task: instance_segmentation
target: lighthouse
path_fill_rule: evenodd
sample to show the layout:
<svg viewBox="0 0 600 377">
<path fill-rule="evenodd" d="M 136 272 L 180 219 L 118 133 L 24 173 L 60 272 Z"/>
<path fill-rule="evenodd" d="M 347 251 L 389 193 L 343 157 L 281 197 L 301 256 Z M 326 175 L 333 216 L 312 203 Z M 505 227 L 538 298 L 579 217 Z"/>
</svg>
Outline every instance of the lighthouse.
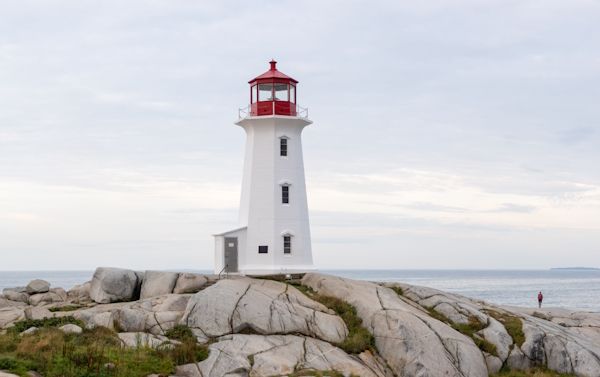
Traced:
<svg viewBox="0 0 600 377">
<path fill-rule="evenodd" d="M 250 89 L 248 106 L 239 110 L 237 124 L 246 132 L 245 155 L 239 217 L 239 226 L 235 229 L 215 235 L 215 273 L 235 273 L 253 275 L 306 272 L 314 269 L 313 264 L 301 136 L 303 129 L 312 123 L 308 118 L 308 110 L 299 106 L 297 100 L 297 81 L 279 71 L 276 66 L 277 62 L 272 60 L 268 71 L 249 81 Z"/>
</svg>

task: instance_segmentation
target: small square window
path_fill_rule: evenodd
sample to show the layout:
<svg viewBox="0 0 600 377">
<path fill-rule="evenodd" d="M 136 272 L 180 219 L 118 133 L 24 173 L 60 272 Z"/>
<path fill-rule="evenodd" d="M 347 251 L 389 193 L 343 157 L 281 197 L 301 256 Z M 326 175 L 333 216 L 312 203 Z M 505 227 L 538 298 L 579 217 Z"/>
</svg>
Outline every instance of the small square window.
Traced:
<svg viewBox="0 0 600 377">
<path fill-rule="evenodd" d="M 268 253 L 268 246 L 264 245 L 260 245 L 262 246 L 258 246 L 258 253 L 260 254 L 264 254 Z"/>
</svg>

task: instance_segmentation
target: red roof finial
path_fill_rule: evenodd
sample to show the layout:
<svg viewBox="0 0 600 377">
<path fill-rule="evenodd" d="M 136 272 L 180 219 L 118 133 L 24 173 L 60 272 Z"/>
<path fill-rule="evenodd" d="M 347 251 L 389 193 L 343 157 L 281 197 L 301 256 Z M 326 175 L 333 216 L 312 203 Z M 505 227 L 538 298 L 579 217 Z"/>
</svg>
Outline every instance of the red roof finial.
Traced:
<svg viewBox="0 0 600 377">
<path fill-rule="evenodd" d="M 292 78 L 277 70 L 276 66 L 277 62 L 273 59 L 269 62 L 270 64 L 270 69 L 264 73 L 257 77 L 256 77 L 248 82 L 251 84 L 255 83 L 256 81 L 267 80 L 272 83 L 274 79 L 288 80 L 297 85 L 298 81 Z"/>
</svg>

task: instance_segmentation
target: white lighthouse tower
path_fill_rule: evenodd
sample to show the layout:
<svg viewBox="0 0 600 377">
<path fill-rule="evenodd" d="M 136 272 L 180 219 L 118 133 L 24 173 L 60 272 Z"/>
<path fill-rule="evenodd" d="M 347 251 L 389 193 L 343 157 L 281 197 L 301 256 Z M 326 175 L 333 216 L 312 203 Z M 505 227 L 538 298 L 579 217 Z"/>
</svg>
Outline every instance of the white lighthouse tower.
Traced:
<svg viewBox="0 0 600 377">
<path fill-rule="evenodd" d="M 243 128 L 247 134 L 239 219 L 239 227 L 230 231 L 215 235 L 215 273 L 270 274 L 304 272 L 314 269 L 313 264 L 301 137 L 302 129 L 312 123 L 308 118 L 307 110 L 297 106 L 297 81 L 277 70 L 275 61 L 270 61 L 270 70 L 250 81 L 250 106 L 240 110 L 240 118 L 235 124 Z"/>
</svg>

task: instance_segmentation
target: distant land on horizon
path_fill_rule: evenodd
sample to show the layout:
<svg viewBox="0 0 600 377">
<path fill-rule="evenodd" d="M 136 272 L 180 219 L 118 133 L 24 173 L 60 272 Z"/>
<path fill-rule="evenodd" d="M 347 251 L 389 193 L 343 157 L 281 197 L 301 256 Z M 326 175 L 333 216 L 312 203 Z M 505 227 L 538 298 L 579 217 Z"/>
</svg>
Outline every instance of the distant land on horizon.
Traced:
<svg viewBox="0 0 600 377">
<path fill-rule="evenodd" d="M 551 268 L 551 270 L 589 270 L 600 271 L 600 268 L 592 267 L 557 267 L 555 268 Z"/>
</svg>

